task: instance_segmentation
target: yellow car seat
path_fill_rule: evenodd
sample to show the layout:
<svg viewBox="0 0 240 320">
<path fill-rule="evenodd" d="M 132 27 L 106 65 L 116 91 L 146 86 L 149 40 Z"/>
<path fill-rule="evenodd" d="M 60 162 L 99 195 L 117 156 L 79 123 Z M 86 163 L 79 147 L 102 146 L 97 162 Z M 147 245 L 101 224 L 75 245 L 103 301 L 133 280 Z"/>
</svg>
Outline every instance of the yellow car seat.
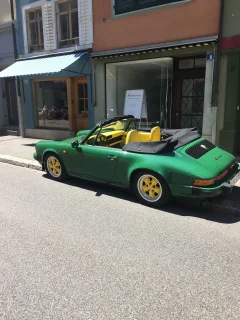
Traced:
<svg viewBox="0 0 240 320">
<path fill-rule="evenodd" d="M 127 133 L 126 142 L 125 144 L 127 144 L 131 142 L 141 142 L 141 138 L 138 131 L 136 130 L 132 130 Z"/>
<path fill-rule="evenodd" d="M 156 141 L 160 141 L 161 137 L 161 130 L 159 126 L 155 126 L 157 127 L 152 128 L 150 133 L 150 137 L 149 141 L 156 142 Z"/>
</svg>

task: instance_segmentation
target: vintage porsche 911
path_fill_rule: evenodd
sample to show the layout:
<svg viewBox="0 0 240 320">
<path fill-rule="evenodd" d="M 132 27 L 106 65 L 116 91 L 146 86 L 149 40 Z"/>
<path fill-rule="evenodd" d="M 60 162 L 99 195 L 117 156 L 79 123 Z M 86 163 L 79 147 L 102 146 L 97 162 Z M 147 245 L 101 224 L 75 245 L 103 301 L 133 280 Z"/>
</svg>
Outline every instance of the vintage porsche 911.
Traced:
<svg viewBox="0 0 240 320">
<path fill-rule="evenodd" d="M 137 130 L 137 120 L 132 116 L 121 116 L 100 122 L 91 130 L 80 131 L 75 138 L 62 141 L 41 141 L 37 143 L 34 158 L 42 164 L 42 168 L 53 180 L 62 181 L 70 176 L 96 181 L 127 188 L 133 191 L 139 200 L 145 204 L 156 207 L 166 204 L 173 197 L 210 198 L 220 195 L 230 195 L 233 186 L 240 177 L 240 165 L 236 161 L 234 156 L 228 153 L 201 137 L 196 128 L 174 130 L 170 129 L 162 129 L 158 126 L 154 127 L 149 132 Z"/>
</svg>

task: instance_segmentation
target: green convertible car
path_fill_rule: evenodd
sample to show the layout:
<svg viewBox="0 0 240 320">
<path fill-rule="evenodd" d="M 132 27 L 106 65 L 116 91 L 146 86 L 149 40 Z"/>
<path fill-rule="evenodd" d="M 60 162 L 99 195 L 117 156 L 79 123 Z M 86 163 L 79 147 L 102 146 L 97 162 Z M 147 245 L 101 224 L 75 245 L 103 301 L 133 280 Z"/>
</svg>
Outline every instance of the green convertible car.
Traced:
<svg viewBox="0 0 240 320">
<path fill-rule="evenodd" d="M 159 126 L 154 127 L 149 132 L 137 130 L 137 120 L 132 116 L 121 116 L 100 122 L 91 130 L 80 131 L 76 137 L 63 141 L 41 141 L 37 143 L 34 158 L 41 163 L 42 167 L 53 180 L 62 181 L 69 176 L 87 179 L 127 188 L 133 191 L 139 200 L 145 204 L 156 207 L 166 204 L 173 197 L 184 197 L 204 199 L 222 195 L 226 196 L 230 194 L 233 186 L 240 178 L 240 166 L 232 155 L 217 147 L 200 136 L 195 128 L 174 130 L 166 129 L 161 130 Z"/>
</svg>

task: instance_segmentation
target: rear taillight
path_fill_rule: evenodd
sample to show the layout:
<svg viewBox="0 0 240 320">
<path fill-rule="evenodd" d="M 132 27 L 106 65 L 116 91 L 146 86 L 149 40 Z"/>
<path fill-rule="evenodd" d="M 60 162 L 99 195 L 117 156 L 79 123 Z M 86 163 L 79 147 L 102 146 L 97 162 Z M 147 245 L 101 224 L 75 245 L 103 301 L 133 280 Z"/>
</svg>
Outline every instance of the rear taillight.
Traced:
<svg viewBox="0 0 240 320">
<path fill-rule="evenodd" d="M 224 179 L 231 171 L 234 168 L 235 164 L 235 163 L 233 164 L 223 173 L 214 179 L 204 180 L 195 180 L 193 184 L 193 186 L 200 187 L 212 186 L 213 185 L 217 182 L 218 182 Z"/>
</svg>

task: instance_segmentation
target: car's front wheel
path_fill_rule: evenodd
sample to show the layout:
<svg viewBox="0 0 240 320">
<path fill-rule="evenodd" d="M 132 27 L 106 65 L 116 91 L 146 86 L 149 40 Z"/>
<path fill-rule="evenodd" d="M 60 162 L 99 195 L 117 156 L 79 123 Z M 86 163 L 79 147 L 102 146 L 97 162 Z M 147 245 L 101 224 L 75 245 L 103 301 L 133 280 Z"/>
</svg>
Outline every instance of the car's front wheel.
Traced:
<svg viewBox="0 0 240 320">
<path fill-rule="evenodd" d="M 67 173 L 65 168 L 62 162 L 58 156 L 56 154 L 52 153 L 48 153 L 45 157 L 44 165 L 48 175 L 51 178 L 54 180 L 58 181 L 62 181 L 66 179 L 67 177 Z"/>
<path fill-rule="evenodd" d="M 135 195 L 136 195 L 140 202 L 149 206 L 155 207 L 159 207 L 164 205 L 170 201 L 171 197 L 171 193 L 167 184 L 163 178 L 159 174 L 148 171 L 142 171 L 135 174 L 133 181 L 133 186 Z"/>
</svg>

